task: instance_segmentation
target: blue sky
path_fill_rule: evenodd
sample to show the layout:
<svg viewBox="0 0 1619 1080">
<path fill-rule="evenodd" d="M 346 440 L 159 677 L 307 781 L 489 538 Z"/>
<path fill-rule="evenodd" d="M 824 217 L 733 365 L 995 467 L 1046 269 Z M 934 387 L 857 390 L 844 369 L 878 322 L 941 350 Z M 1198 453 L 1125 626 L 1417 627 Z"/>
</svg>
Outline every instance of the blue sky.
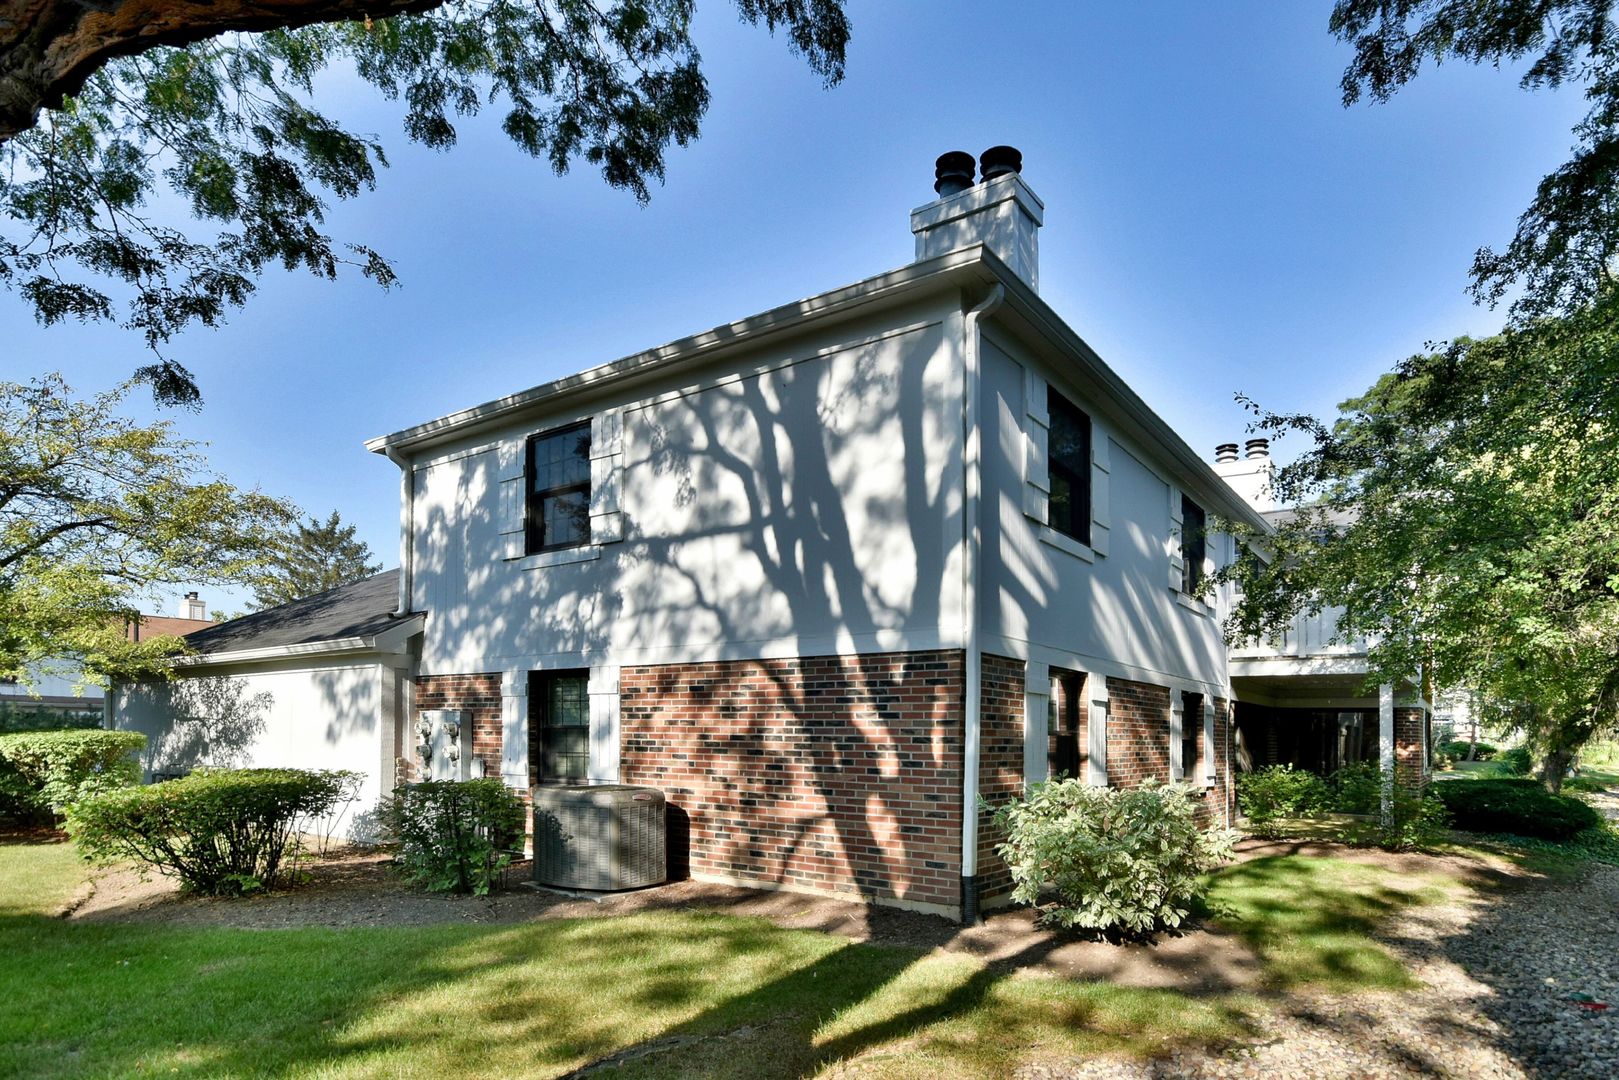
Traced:
<svg viewBox="0 0 1619 1080">
<path fill-rule="evenodd" d="M 1463 289 L 1475 247 L 1506 242 L 1538 179 L 1566 158 L 1582 103 L 1576 92 L 1525 94 L 1510 73 L 1452 65 L 1426 74 L 1387 105 L 1342 108 L 1338 83 L 1349 52 L 1325 32 L 1330 3 L 953 4 L 850 1 L 853 32 L 846 83 L 830 91 L 781 41 L 739 24 L 723 0 L 704 0 L 696 28 L 714 101 L 699 142 L 669 155 L 667 182 L 644 208 L 584 166 L 561 179 L 512 147 L 498 131 L 499 110 L 464 123 L 455 151 L 429 152 L 404 140 L 398 107 L 339 77 L 320 88 L 327 112 L 384 139 L 392 162 L 374 193 L 333 207 L 331 233 L 373 245 L 394 260 L 403 285 L 386 293 L 355 276 L 336 284 L 276 271 L 226 327 L 178 338 L 172 352 L 198 376 L 207 402 L 199 413 L 167 413 L 230 480 L 291 498 L 316 515 L 339 509 L 390 566 L 397 561 L 397 469 L 363 450 L 361 440 L 910 262 L 909 210 L 930 199 L 934 156 L 1007 142 L 1023 149 L 1026 179 L 1047 205 L 1041 240 L 1041 294 L 1200 452 L 1244 432 L 1239 390 L 1278 410 L 1326 413 L 1425 342 L 1498 329 L 1501 314 L 1472 306 Z M 38 328 L 15 297 L 0 298 L 0 374 L 11 380 L 60 369 L 81 392 L 105 389 L 144 361 L 137 339 L 106 328 Z M 210 589 L 210 605 L 236 607 L 236 598 Z"/>
</svg>

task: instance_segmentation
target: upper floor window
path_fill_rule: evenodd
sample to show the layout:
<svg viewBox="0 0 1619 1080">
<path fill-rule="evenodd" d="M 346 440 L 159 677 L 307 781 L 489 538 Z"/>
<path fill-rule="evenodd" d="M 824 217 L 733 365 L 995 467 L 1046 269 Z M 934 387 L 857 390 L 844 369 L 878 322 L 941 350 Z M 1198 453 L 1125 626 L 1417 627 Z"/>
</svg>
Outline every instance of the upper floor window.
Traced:
<svg viewBox="0 0 1619 1080">
<path fill-rule="evenodd" d="M 1050 422 L 1048 441 L 1048 464 L 1050 488 L 1048 522 L 1052 528 L 1087 545 L 1091 543 L 1091 419 L 1053 388 L 1048 387 L 1048 411 Z"/>
<path fill-rule="evenodd" d="M 1182 502 L 1181 556 L 1183 564 L 1182 577 L 1182 591 L 1190 595 L 1196 594 L 1203 583 L 1203 569 L 1206 556 L 1206 517 L 1204 509 L 1183 494 Z"/>
<path fill-rule="evenodd" d="M 530 554 L 562 548 L 582 546 L 590 543 L 591 463 L 591 424 L 586 422 L 532 436 L 527 443 L 526 553 Z"/>
</svg>

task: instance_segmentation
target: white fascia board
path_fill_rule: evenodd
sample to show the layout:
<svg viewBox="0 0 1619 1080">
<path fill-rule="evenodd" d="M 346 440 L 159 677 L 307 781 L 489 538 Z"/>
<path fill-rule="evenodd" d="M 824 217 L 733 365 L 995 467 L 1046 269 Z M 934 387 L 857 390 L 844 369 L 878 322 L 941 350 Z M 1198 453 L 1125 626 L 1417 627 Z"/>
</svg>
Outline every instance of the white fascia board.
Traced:
<svg viewBox="0 0 1619 1080">
<path fill-rule="evenodd" d="M 792 303 L 688 337 L 386 435 L 367 440 L 364 446 L 373 453 L 385 453 L 388 448 L 409 452 L 507 422 L 534 408 L 554 408 L 558 399 L 602 391 L 609 386 L 652 373 L 708 361 L 771 335 L 801 329 L 814 322 L 845 315 L 878 302 L 893 302 L 919 291 L 973 283 L 989 283 L 1012 274 L 982 245 L 975 245 Z"/>
</svg>

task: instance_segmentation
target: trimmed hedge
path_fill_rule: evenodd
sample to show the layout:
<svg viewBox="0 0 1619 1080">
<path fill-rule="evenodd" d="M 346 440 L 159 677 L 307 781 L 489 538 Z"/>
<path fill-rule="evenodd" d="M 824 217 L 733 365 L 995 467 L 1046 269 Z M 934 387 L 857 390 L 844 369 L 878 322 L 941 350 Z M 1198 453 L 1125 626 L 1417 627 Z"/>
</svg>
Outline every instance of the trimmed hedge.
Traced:
<svg viewBox="0 0 1619 1080">
<path fill-rule="evenodd" d="M 297 850 L 300 826 L 329 815 L 356 795 L 361 775 L 350 771 L 279 769 L 205 769 L 179 779 L 107 793 L 75 805 L 67 826 L 85 858 L 105 862 L 133 859 L 179 878 L 184 888 L 207 895 L 236 895 L 274 888 L 286 856 Z"/>
<path fill-rule="evenodd" d="M 525 826 L 524 802 L 498 778 L 461 781 L 427 781 L 401 787 L 381 808 L 385 839 L 397 845 L 396 865 L 409 881 L 430 891 L 487 894 L 496 875 L 510 864 L 513 850 L 522 844 Z"/>
<path fill-rule="evenodd" d="M 1433 785 L 1434 791 L 1451 813 L 1455 827 L 1470 832 L 1503 833 L 1562 840 L 1602 823 L 1602 817 L 1595 809 L 1575 798 L 1550 794 L 1540 782 L 1530 779 L 1480 779 L 1439 782 Z"/>
<path fill-rule="evenodd" d="M 146 737 L 138 732 L 78 729 L 10 733 L 0 736 L 0 811 L 33 819 L 50 819 L 86 797 L 139 783 L 140 774 L 135 755 L 146 746 Z"/>
</svg>

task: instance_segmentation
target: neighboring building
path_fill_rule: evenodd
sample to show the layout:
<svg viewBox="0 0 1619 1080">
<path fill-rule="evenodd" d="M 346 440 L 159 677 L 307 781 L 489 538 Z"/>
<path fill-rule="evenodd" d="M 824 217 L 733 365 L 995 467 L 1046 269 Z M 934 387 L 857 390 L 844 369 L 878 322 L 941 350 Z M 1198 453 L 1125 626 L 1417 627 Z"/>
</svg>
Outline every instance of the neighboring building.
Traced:
<svg viewBox="0 0 1619 1080">
<path fill-rule="evenodd" d="M 143 765 L 149 780 L 181 775 L 203 765 L 351 769 L 366 775 L 359 797 L 367 809 L 391 788 L 412 659 L 408 648 L 421 630 L 424 616 L 392 614 L 399 571 L 390 571 L 315 596 L 186 634 L 192 654 L 178 660 L 172 680 L 114 684 L 110 691 L 115 726 L 149 735 Z"/>
<path fill-rule="evenodd" d="M 1365 640 L 1335 641 L 1339 612 L 1331 608 L 1317 615 L 1300 615 L 1275 639 L 1230 645 L 1229 672 L 1236 701 L 1234 725 L 1236 766 L 1241 771 L 1284 763 L 1327 775 L 1344 765 L 1365 762 L 1377 763 L 1418 782 L 1430 775 L 1432 742 L 1431 709 L 1415 679 L 1367 690 L 1367 645 Z M 1215 470 L 1273 524 L 1283 522 L 1291 511 L 1275 509 L 1271 485 L 1273 467 L 1267 439 L 1248 439 L 1239 460 L 1237 443 L 1217 447 Z"/>
<path fill-rule="evenodd" d="M 72 658 L 62 658 L 37 666 L 26 680 L 0 680 L 0 713 L 23 717 L 31 726 L 45 722 L 85 722 L 105 716 L 105 698 L 101 687 L 86 678 L 78 662 Z M 125 636 L 133 642 L 164 634 L 179 636 L 214 625 L 207 617 L 205 608 L 197 592 L 189 592 L 180 600 L 178 617 L 143 615 L 125 627 Z"/>
</svg>

